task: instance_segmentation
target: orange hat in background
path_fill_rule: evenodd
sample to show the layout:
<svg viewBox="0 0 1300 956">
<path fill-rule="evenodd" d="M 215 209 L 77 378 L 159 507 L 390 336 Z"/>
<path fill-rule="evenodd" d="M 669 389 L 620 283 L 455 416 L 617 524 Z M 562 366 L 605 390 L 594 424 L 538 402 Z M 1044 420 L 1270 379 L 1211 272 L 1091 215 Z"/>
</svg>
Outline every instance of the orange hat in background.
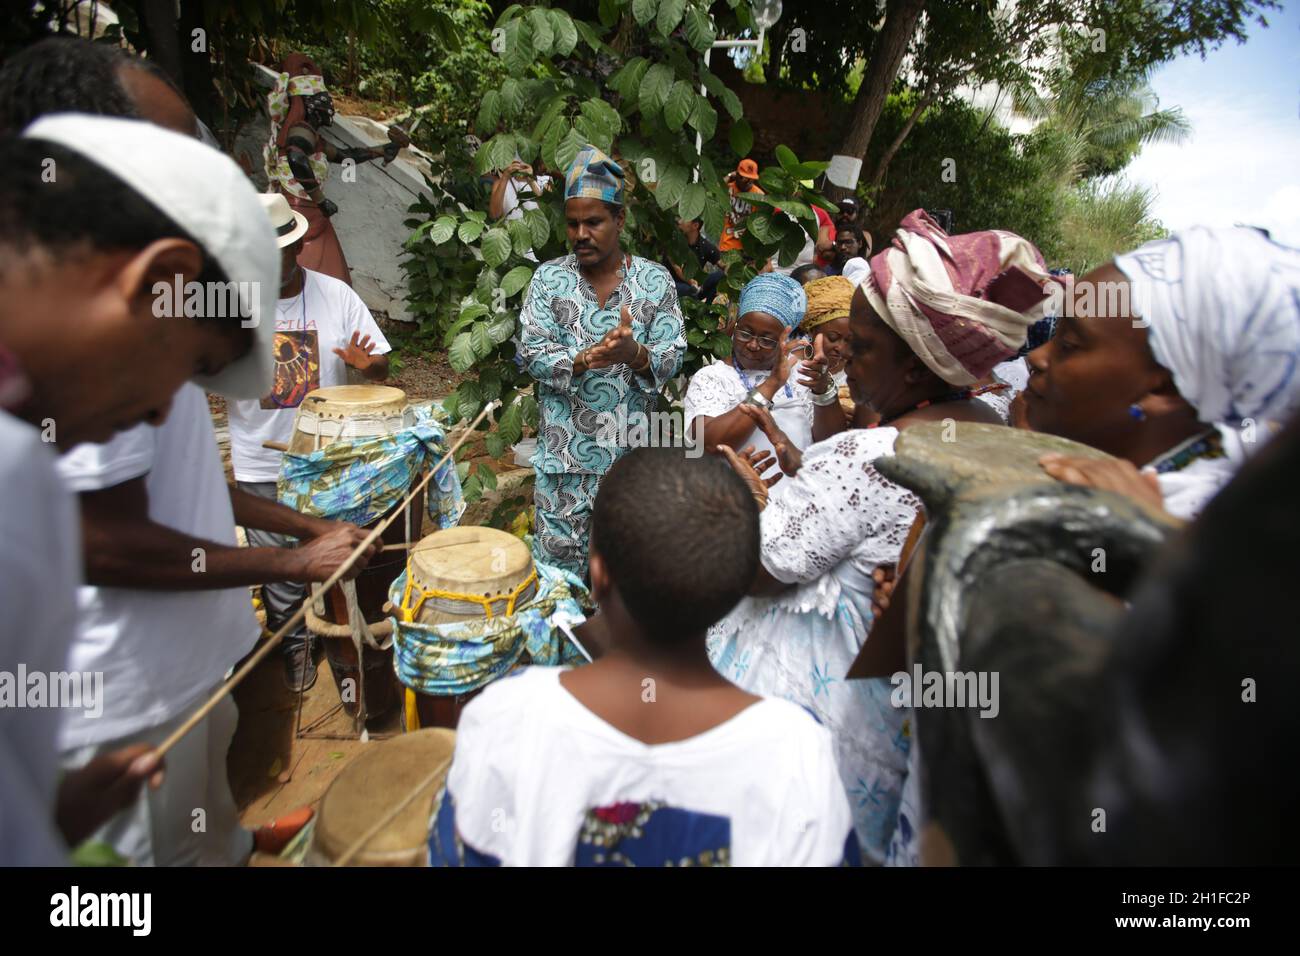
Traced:
<svg viewBox="0 0 1300 956">
<path fill-rule="evenodd" d="M 750 179 L 759 179 L 759 169 L 756 162 L 752 159 L 747 158 L 740 161 L 737 167 L 737 173 L 741 176 Z"/>
</svg>

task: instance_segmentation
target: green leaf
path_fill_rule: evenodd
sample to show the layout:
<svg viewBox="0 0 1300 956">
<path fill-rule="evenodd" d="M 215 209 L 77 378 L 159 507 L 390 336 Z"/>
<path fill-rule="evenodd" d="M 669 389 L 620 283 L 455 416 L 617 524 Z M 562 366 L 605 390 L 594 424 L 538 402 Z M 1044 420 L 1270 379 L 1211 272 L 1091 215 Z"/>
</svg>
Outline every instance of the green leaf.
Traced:
<svg viewBox="0 0 1300 956">
<path fill-rule="evenodd" d="M 448 241 L 456 234 L 457 224 L 455 218 L 448 216 L 441 216 L 433 223 L 427 234 L 430 240 L 439 246 Z"/>
<path fill-rule="evenodd" d="M 489 490 L 495 490 L 497 487 L 497 479 L 494 471 L 482 463 L 478 463 L 476 470 L 476 475 L 480 480 L 483 487 Z"/>
<path fill-rule="evenodd" d="M 566 170 L 572 164 L 578 153 L 585 144 L 584 137 L 575 129 L 570 129 L 557 146 L 555 155 L 556 163 L 555 169 Z"/>
<path fill-rule="evenodd" d="M 723 106 L 734 121 L 741 119 L 743 112 L 743 108 L 740 99 L 732 90 L 724 88 L 720 96 Z"/>
<path fill-rule="evenodd" d="M 509 270 L 501 281 L 501 288 L 508 297 L 517 294 L 527 286 L 533 275 L 533 267 L 522 265 Z M 523 223 L 523 219 L 514 221 Z"/>
<path fill-rule="evenodd" d="M 489 90 L 485 98 L 496 95 L 500 105 L 501 117 L 508 121 L 522 112 L 525 105 L 525 100 L 522 85 L 517 79 L 510 77 L 502 82 L 499 92 L 495 90 Z"/>
<path fill-rule="evenodd" d="M 734 121 L 729 134 L 730 145 L 735 154 L 743 158 L 748 156 L 753 146 L 753 132 L 747 120 L 742 118 Z"/>
<path fill-rule="evenodd" d="M 522 436 L 522 409 L 519 401 L 515 401 L 507 408 L 501 416 L 498 422 L 498 430 L 509 444 L 513 444 L 519 441 Z"/>
<path fill-rule="evenodd" d="M 559 164 L 556 154 L 559 145 L 563 138 L 570 130 L 570 124 L 562 118 L 556 118 L 548 128 L 541 144 L 541 154 L 546 163 L 553 168 L 562 169 L 567 168 Z"/>
<path fill-rule="evenodd" d="M 705 97 L 695 95 L 693 108 L 689 119 L 690 125 L 698 131 L 705 142 L 710 141 L 716 131 L 717 119 L 717 114 Z"/>
<path fill-rule="evenodd" d="M 658 30 L 664 37 L 668 37 L 673 31 L 681 20 L 686 7 L 686 0 L 661 0 L 656 19 L 656 26 Z"/>
<path fill-rule="evenodd" d="M 489 455 L 493 458 L 499 458 L 504 455 L 506 448 L 506 442 L 499 432 L 490 432 L 485 436 L 484 441 L 485 447 Z"/>
<path fill-rule="evenodd" d="M 779 195 L 789 194 L 794 192 L 798 184 L 783 168 L 767 167 L 760 172 L 760 186 L 768 192 Z"/>
<path fill-rule="evenodd" d="M 471 343 L 471 336 L 469 332 L 462 332 L 455 337 L 448 351 L 449 363 L 455 371 L 463 373 L 473 366 L 475 359 L 474 349 Z"/>
<path fill-rule="evenodd" d="M 477 359 L 485 358 L 491 351 L 494 345 L 486 322 L 479 322 L 473 326 L 470 332 L 471 345 Z"/>
<path fill-rule="evenodd" d="M 576 20 L 574 25 L 583 41 L 587 44 L 589 48 L 595 52 L 600 52 L 608 50 L 605 44 L 601 42 L 599 34 L 587 22 L 580 20 Z"/>
<path fill-rule="evenodd" d="M 655 198 L 661 208 L 669 209 L 677 203 L 681 197 L 689 177 L 688 172 L 685 166 L 676 163 L 664 167 L 660 167 L 658 183 L 655 192 Z"/>
<path fill-rule="evenodd" d="M 716 34 L 710 17 L 707 12 L 698 7 L 692 6 L 686 13 L 686 20 L 685 24 L 687 41 L 693 49 L 699 52 L 703 52 L 710 49 L 716 38 Z"/>
<path fill-rule="evenodd" d="M 716 201 L 708 201 L 705 206 L 703 217 L 704 229 L 707 234 L 714 236 L 720 235 L 724 226 L 728 204 Z"/>
<path fill-rule="evenodd" d="M 532 30 L 532 48 L 538 56 L 545 56 L 551 52 L 555 38 L 550 19 L 545 8 L 534 7 L 527 14 L 528 23 Z"/>
<path fill-rule="evenodd" d="M 612 75 L 607 82 L 607 86 L 613 89 L 625 99 L 636 100 L 642 80 L 650 66 L 650 62 L 646 58 L 638 56 L 631 59 Z"/>
<path fill-rule="evenodd" d="M 618 134 L 622 127 L 622 120 L 617 110 L 603 100 L 598 98 L 584 101 L 580 107 L 580 113 L 605 130 L 611 140 Z"/>
<path fill-rule="evenodd" d="M 613 135 L 606 127 L 587 116 L 579 116 L 574 123 L 574 128 L 579 134 L 584 143 L 589 143 L 608 153 L 612 148 Z"/>
<path fill-rule="evenodd" d="M 490 310 L 488 306 L 480 302 L 472 302 L 461 309 L 458 318 L 474 321 L 490 314 Z"/>
<path fill-rule="evenodd" d="M 799 166 L 799 162 L 793 151 L 784 145 L 778 145 L 775 150 L 775 157 L 782 168 L 793 175 L 793 170 Z"/>
<path fill-rule="evenodd" d="M 550 224 L 544 212 L 538 209 L 525 210 L 524 219 L 530 230 L 532 241 L 531 245 L 533 249 L 538 249 L 545 245 L 550 237 L 551 231 Z"/>
<path fill-rule="evenodd" d="M 516 319 L 513 313 L 503 312 L 496 315 L 488 324 L 488 334 L 493 344 L 500 344 L 510 339 L 514 334 L 516 326 Z"/>
<path fill-rule="evenodd" d="M 678 206 L 678 218 L 689 221 L 698 218 L 704 210 L 707 194 L 705 188 L 698 182 L 687 184 L 684 188 Z"/>
<path fill-rule="evenodd" d="M 522 75 L 534 61 L 534 53 L 530 40 L 530 31 L 526 28 L 524 19 L 518 18 L 509 22 L 505 27 L 504 48 L 501 54 L 503 64 L 509 73 L 516 75 Z"/>
<path fill-rule="evenodd" d="M 649 68 L 641 82 L 639 101 L 642 114 L 655 115 L 662 109 L 675 80 L 672 68 L 662 63 L 656 63 Z"/>
<path fill-rule="evenodd" d="M 788 267 L 794 263 L 806 245 L 807 237 L 802 229 L 796 229 L 790 231 L 781 241 L 780 245 L 779 266 Z"/>
<path fill-rule="evenodd" d="M 484 261 L 490 266 L 495 267 L 501 265 L 508 259 L 511 249 L 511 242 L 510 237 L 506 229 L 499 227 L 493 227 L 487 231 L 482 240 L 481 245 Z"/>
<path fill-rule="evenodd" d="M 772 222 L 771 213 L 765 210 L 760 210 L 752 213 L 746 218 L 745 223 L 746 230 L 753 235 L 755 239 L 765 244 L 772 244 L 778 242 L 781 237 Z"/>
<path fill-rule="evenodd" d="M 579 41 L 578 32 L 569 14 L 557 8 L 550 8 L 549 12 L 553 26 L 554 40 L 553 48 L 555 53 L 562 56 L 567 56 L 573 52 Z"/>
<path fill-rule="evenodd" d="M 611 27 L 617 22 L 620 14 L 620 8 L 621 4 L 620 0 L 600 0 L 599 4 L 598 13 L 599 20 L 602 25 L 606 27 Z"/>
<path fill-rule="evenodd" d="M 531 247 L 531 233 L 526 222 L 521 218 L 507 220 L 506 228 L 510 238 L 511 245 L 515 254 L 522 255 L 529 251 Z"/>
<path fill-rule="evenodd" d="M 500 93 L 496 90 L 488 90 L 484 95 L 476 119 L 476 127 L 480 133 L 485 135 L 494 131 L 500 118 L 501 102 Z"/>
<path fill-rule="evenodd" d="M 632 7 L 632 13 L 637 23 L 642 26 L 646 25 L 656 15 L 657 0 L 633 0 Z"/>
<path fill-rule="evenodd" d="M 671 131 L 676 132 L 681 130 L 695 105 L 696 95 L 688 82 L 679 79 L 672 86 L 665 101 L 663 116 L 666 124 Z"/>
<path fill-rule="evenodd" d="M 471 243 L 478 239 L 484 229 L 483 224 L 472 220 L 466 220 L 461 223 L 457 231 L 460 240 L 465 243 Z"/>
</svg>

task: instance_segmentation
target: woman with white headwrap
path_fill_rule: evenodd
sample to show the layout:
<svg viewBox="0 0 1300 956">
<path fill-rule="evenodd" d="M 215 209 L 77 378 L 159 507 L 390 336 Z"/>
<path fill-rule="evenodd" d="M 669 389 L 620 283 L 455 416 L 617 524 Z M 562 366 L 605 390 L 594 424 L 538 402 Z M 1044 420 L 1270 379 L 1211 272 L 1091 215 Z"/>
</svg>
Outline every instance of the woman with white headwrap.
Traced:
<svg viewBox="0 0 1300 956">
<path fill-rule="evenodd" d="M 897 824 L 912 838 L 915 819 L 898 813 L 912 743 L 908 709 L 893 706 L 889 679 L 845 680 L 873 621 L 872 599 L 885 567 L 895 565 L 920 506 L 913 494 L 882 477 L 873 466 L 878 457 L 891 454 L 899 431 L 919 422 L 948 419 L 998 424 L 998 417 L 973 395 L 994 364 L 1013 356 L 1046 303 L 1044 288 L 1049 279 L 1036 248 L 1019 236 L 998 230 L 949 237 L 920 209 L 904 219 L 892 246 L 871 259 L 869 273 L 850 301 L 847 378 L 854 400 L 880 415 L 879 426 L 847 430 L 804 449 L 797 469 L 776 486 L 784 491 L 763 503 L 762 479 L 742 460 L 728 456 L 763 504 L 761 568 L 747 598 L 709 633 L 709 656 L 720 673 L 750 692 L 793 700 L 811 709 L 832 733 L 838 768 L 854 813 L 855 828 L 864 857 L 883 863 Z"/>
<path fill-rule="evenodd" d="M 1128 493 L 1160 505 L 1177 517 L 1192 520 L 1235 472 L 1243 457 L 1300 407 L 1300 250 L 1281 246 L 1254 229 L 1196 227 L 1124 255 L 1078 280 L 1052 340 L 1029 355 L 1030 381 L 1024 395 L 1029 427 L 1084 442 L 1122 459 L 1122 463 L 1087 464 L 1076 459 L 1048 458 L 1043 467 L 1060 479 Z"/>
</svg>

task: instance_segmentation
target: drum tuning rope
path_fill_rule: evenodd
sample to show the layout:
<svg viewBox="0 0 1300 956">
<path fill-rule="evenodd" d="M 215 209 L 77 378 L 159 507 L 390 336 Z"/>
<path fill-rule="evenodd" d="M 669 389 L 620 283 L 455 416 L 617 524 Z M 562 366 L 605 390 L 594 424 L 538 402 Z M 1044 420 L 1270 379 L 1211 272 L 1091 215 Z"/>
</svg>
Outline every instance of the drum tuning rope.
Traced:
<svg viewBox="0 0 1300 956">
<path fill-rule="evenodd" d="M 249 675 L 255 667 L 277 647 L 286 635 L 305 618 L 308 602 L 304 601 L 302 606 L 200 707 L 179 727 L 160 744 L 155 752 L 161 758 L 212 711 L 214 707 Z M 449 461 L 453 461 L 455 453 L 467 441 L 487 415 L 500 406 L 499 399 L 487 404 L 442 457 L 410 491 L 401 505 L 376 525 L 336 571 L 321 586 L 321 591 L 326 591 L 345 577 L 358 558 L 370 548 L 417 494 L 421 493 L 437 472 Z"/>
</svg>

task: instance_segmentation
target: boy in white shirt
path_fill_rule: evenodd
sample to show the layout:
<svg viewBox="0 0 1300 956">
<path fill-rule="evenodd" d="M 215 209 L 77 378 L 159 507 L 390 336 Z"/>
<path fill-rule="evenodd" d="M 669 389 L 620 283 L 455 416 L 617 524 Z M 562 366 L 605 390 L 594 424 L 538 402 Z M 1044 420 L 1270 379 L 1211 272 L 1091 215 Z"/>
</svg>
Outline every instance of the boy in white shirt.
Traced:
<svg viewBox="0 0 1300 956">
<path fill-rule="evenodd" d="M 795 703 L 749 695 L 718 675 L 705 651 L 705 631 L 740 601 L 756 570 L 759 548 L 758 513 L 743 483 L 715 455 L 689 460 L 680 450 L 640 448 L 621 458 L 606 475 L 594 505 L 590 579 L 611 646 L 594 664 L 578 669 L 530 667 L 489 687 L 462 713 L 448 783 L 434 811 L 430 837 L 431 865 L 834 865 L 858 860 L 848 804 L 836 769 L 829 733 Z"/>
<path fill-rule="evenodd" d="M 309 392 L 321 388 L 348 384 L 348 368 L 357 370 L 367 381 L 382 382 L 389 374 L 389 345 L 363 300 L 349 285 L 330 276 L 302 268 L 297 260 L 308 225 L 304 215 L 291 209 L 282 193 L 261 195 L 280 247 L 282 273 L 276 313 L 275 351 L 276 367 L 273 389 L 259 400 L 232 401 L 227 404 L 233 469 L 238 490 L 275 502 L 281 454 L 263 443 L 289 444 L 298 407 Z M 305 626 L 300 624 L 283 642 L 286 686 L 295 691 L 312 687 L 317 677 Z M 302 605 L 307 589 L 300 579 L 263 582 L 263 597 L 269 629 L 276 630 Z M 295 539 L 272 528 L 245 527 L 251 548 L 290 547 Z"/>
</svg>

